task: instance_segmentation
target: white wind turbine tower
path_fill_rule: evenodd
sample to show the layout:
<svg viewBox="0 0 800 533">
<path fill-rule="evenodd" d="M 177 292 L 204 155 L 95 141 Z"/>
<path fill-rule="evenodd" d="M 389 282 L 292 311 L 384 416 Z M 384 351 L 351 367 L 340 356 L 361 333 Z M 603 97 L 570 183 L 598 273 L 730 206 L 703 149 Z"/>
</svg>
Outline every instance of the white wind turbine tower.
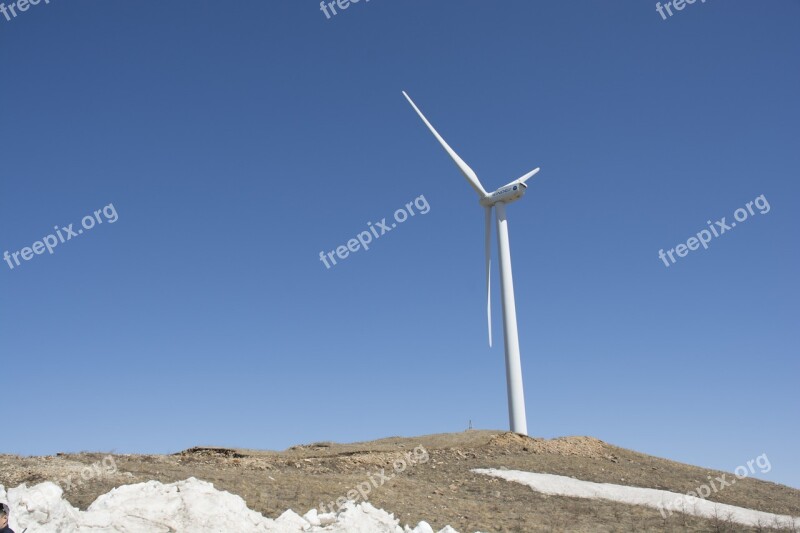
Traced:
<svg viewBox="0 0 800 533">
<path fill-rule="evenodd" d="M 403 91 L 405 97 L 425 124 L 450 156 L 479 196 L 479 203 L 485 208 L 485 249 L 488 329 L 490 346 L 492 345 L 490 271 L 491 223 L 492 206 L 496 212 L 503 314 L 507 386 L 510 426 L 511 432 L 527 435 L 527 427 L 514 295 L 508 229 L 505 205 L 521 198 L 527 188 L 526 181 L 541 169 L 537 168 L 491 193 L 485 190 L 474 171 L 467 165 L 439 134 L 407 94 Z"/>
</svg>

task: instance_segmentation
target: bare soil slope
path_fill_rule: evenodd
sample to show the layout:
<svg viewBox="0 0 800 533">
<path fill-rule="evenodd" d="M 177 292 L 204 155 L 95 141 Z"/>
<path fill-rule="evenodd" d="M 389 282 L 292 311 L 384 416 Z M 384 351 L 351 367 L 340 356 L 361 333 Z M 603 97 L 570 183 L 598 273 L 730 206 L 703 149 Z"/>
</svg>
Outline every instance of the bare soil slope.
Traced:
<svg viewBox="0 0 800 533">
<path fill-rule="evenodd" d="M 547 496 L 533 492 L 529 487 L 470 472 L 475 468 L 504 468 L 572 476 L 579 479 L 669 490 L 681 493 L 694 490 L 718 472 L 653 457 L 617 447 L 589 437 L 569 437 L 545 440 L 496 431 L 470 431 L 409 438 L 396 437 L 354 444 L 320 443 L 296 446 L 281 452 L 205 447 L 197 447 L 172 455 L 112 455 L 117 471 L 113 475 L 98 467 L 107 455 L 100 453 L 61 454 L 43 457 L 0 456 L 0 483 L 8 487 L 45 481 L 61 482 L 70 503 L 84 509 L 98 496 L 119 485 L 151 480 L 173 482 L 193 476 L 244 498 L 249 507 L 273 518 L 290 508 L 301 514 L 347 495 L 350 490 L 374 479 L 369 498 L 371 504 L 395 514 L 404 523 L 413 524 L 426 519 L 436 530 L 449 524 L 462 533 L 501 531 L 528 532 L 551 531 L 609 532 L 638 531 L 770 531 L 768 527 L 750 529 L 727 522 L 724 517 L 708 520 L 676 513 L 665 519 L 655 509 L 603 501 Z M 709 500 L 773 513 L 800 516 L 800 491 L 784 486 L 746 478 L 709 496 Z M 396 460 L 405 457 L 409 464 L 402 472 L 395 472 Z M 418 460 L 422 449 L 426 451 L 426 461 Z M 381 470 L 393 479 L 381 478 Z"/>
</svg>

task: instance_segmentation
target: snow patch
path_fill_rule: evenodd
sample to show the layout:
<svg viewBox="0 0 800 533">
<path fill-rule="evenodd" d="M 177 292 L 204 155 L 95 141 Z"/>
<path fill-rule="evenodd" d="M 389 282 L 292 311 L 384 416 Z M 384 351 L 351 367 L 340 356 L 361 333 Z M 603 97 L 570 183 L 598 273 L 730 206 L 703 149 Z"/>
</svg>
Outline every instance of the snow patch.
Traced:
<svg viewBox="0 0 800 533">
<path fill-rule="evenodd" d="M 477 473 L 497 477 L 529 486 L 533 490 L 544 494 L 594 499 L 602 499 L 629 504 L 653 507 L 668 513 L 669 509 L 687 514 L 708 518 L 719 517 L 724 520 L 730 520 L 737 523 L 751 526 L 779 524 L 785 527 L 791 527 L 800 522 L 800 518 L 758 511 L 731 505 L 713 502 L 698 498 L 664 490 L 585 481 L 563 476 L 512 470 L 484 469 L 473 469 Z"/>
<path fill-rule="evenodd" d="M 336 533 L 434 533 L 429 524 L 422 522 L 414 528 L 399 526 L 399 521 L 392 515 L 367 503 L 355 504 L 349 501 L 340 512 L 318 514 L 315 509 L 301 516 L 289 509 L 273 521 L 247 507 L 245 501 L 237 495 L 215 489 L 213 484 L 193 478 L 167 484 L 156 481 L 120 486 L 100 496 L 84 511 L 80 511 L 63 498 L 63 489 L 51 482 L 44 482 L 28 488 L 26 484 L 7 490 L 0 484 L 0 500 L 10 505 L 10 526 L 19 533 L 27 527 L 26 533 L 179 533 L 183 532 L 226 533 L 311 533 L 315 532 Z M 458 533 L 447 526 L 438 533 Z"/>
</svg>

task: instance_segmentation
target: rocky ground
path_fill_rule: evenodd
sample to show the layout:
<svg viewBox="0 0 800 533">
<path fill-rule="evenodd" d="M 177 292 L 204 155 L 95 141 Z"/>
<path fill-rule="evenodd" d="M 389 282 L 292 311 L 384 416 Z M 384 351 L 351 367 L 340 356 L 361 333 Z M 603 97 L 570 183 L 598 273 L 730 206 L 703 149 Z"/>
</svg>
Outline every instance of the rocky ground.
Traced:
<svg viewBox="0 0 800 533">
<path fill-rule="evenodd" d="M 769 526 L 747 529 L 724 519 L 701 519 L 677 513 L 665 518 L 655 509 L 603 501 L 541 495 L 522 485 L 471 472 L 476 468 L 504 468 L 563 475 L 585 480 L 669 490 L 684 493 L 723 473 L 678 463 L 619 448 L 590 437 L 569 437 L 547 440 L 494 431 L 469 431 L 412 438 L 391 438 L 355 444 L 318 443 L 296 446 L 282 452 L 199 447 L 171 455 L 109 455 L 101 453 L 60 454 L 42 457 L 0 456 L 0 484 L 7 487 L 49 481 L 60 483 L 70 503 L 84 510 L 97 496 L 119 485 L 151 480 L 173 482 L 193 476 L 244 498 L 249 507 L 273 518 L 290 508 L 302 514 L 322 504 L 330 509 L 332 503 L 349 495 L 363 501 L 359 487 L 373 505 L 394 513 L 404 523 L 415 524 L 424 519 L 437 529 L 449 524 L 462 533 L 501 531 L 528 532 L 551 531 L 603 532 L 642 531 L 773 531 Z M 800 516 L 800 491 L 780 485 L 746 478 L 709 496 L 709 500 L 780 514 Z"/>
</svg>

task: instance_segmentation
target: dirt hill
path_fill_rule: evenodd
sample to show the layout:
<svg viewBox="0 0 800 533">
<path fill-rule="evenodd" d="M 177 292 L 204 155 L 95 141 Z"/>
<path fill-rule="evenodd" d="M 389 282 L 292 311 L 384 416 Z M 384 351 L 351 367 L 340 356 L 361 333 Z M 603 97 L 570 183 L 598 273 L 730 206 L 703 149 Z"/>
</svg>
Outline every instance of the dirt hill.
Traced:
<svg viewBox="0 0 800 533">
<path fill-rule="evenodd" d="M 462 433 L 405 438 L 396 437 L 354 444 L 319 443 L 295 446 L 282 452 L 206 447 L 197 447 L 172 455 L 123 455 L 96 453 L 64 454 L 41 457 L 0 456 L 0 483 L 7 487 L 49 481 L 60 483 L 69 502 L 83 510 L 98 496 L 119 485 L 151 480 L 173 482 L 193 476 L 244 498 L 250 508 L 273 518 L 290 508 L 302 514 L 313 508 L 331 511 L 339 498 L 352 497 L 362 502 L 364 494 L 372 504 L 395 514 L 404 523 L 415 524 L 424 519 L 437 530 L 448 524 L 463 533 L 499 531 L 529 532 L 550 531 L 612 532 L 617 531 L 771 531 L 769 527 L 749 529 L 726 521 L 724 517 L 703 519 L 676 513 L 665 518 L 655 509 L 604 501 L 542 495 L 525 486 L 471 472 L 476 468 L 503 468 L 569 476 L 582 480 L 620 484 L 686 493 L 722 473 L 625 450 L 590 437 L 569 437 L 545 440 L 496 431 L 470 431 Z M 800 516 L 800 490 L 747 478 L 710 495 L 708 500 L 779 514 Z"/>
</svg>

